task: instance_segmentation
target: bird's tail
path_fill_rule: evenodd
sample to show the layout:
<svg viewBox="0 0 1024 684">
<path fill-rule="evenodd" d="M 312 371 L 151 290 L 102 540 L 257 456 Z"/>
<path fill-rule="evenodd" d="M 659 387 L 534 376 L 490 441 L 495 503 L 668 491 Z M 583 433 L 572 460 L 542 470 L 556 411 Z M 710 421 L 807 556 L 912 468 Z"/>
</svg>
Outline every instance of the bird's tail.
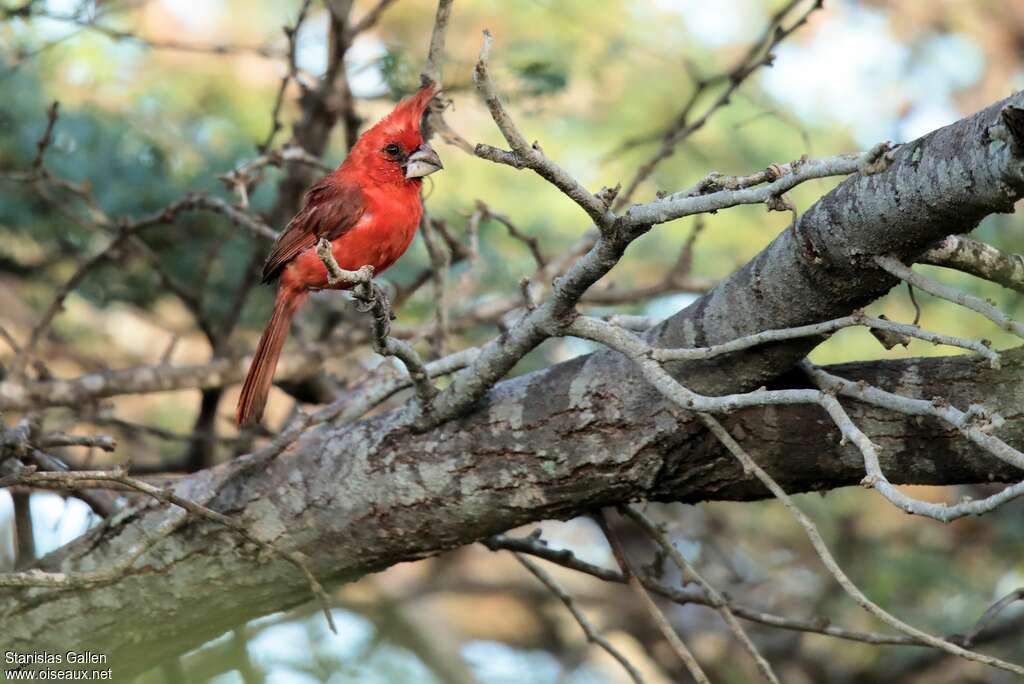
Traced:
<svg viewBox="0 0 1024 684">
<path fill-rule="evenodd" d="M 308 292 L 304 290 L 296 290 L 280 285 L 272 314 L 259 342 L 245 378 L 236 410 L 236 422 L 239 426 L 252 422 L 259 422 L 262 417 L 275 370 L 294 315 L 308 298 Z"/>
</svg>

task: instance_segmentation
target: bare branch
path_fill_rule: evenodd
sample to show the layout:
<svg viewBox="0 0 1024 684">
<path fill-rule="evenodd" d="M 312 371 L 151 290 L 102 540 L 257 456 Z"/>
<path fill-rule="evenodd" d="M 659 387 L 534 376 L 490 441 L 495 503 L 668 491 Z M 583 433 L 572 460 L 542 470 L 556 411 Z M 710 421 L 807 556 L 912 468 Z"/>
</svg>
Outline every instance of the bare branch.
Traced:
<svg viewBox="0 0 1024 684">
<path fill-rule="evenodd" d="M 40 449 L 74 446 L 80 446 L 98 448 L 108 452 L 114 451 L 117 446 L 116 440 L 110 435 L 78 435 L 59 432 L 53 432 L 39 436 L 34 442 Z"/>
<path fill-rule="evenodd" d="M 373 319 L 373 334 L 371 338 L 374 350 L 382 356 L 394 356 L 403 362 L 415 387 L 420 403 L 421 414 L 425 415 L 430 413 L 432 401 L 438 392 L 432 382 L 419 355 L 411 345 L 390 335 L 391 322 L 394 317 L 389 300 L 383 290 L 372 280 L 373 268 L 367 264 L 356 271 L 346 271 L 338 265 L 331 250 L 331 243 L 321 237 L 316 251 L 328 271 L 328 280 L 331 285 L 342 283 L 355 286 L 353 294 L 360 303 L 360 311 L 371 314 Z"/>
<path fill-rule="evenodd" d="M 993 246 L 962 235 L 949 235 L 919 258 L 918 263 L 927 264 L 955 269 L 996 283 L 1024 294 L 1024 256 L 1017 254 L 1007 254 Z"/>
<path fill-rule="evenodd" d="M 350 39 L 355 36 L 372 28 L 377 24 L 385 10 L 397 0 L 377 0 L 376 5 L 366 12 L 361 19 L 350 27 Z"/>
<path fill-rule="evenodd" d="M 440 86 L 442 82 L 442 68 L 445 56 L 445 45 L 453 0 L 439 0 L 436 13 L 430 41 L 427 59 L 422 74 L 423 78 Z"/>
<path fill-rule="evenodd" d="M 789 14 L 802 0 L 790 0 L 775 13 L 759 40 L 754 43 L 747 53 L 731 71 L 716 78 L 700 79 L 678 115 L 661 133 L 629 141 L 618 149 L 622 150 L 647 140 L 661 138 L 662 145 L 637 171 L 616 203 L 614 208 L 621 209 L 628 205 L 642 182 L 648 178 L 662 161 L 671 157 L 678 145 L 703 127 L 715 113 L 730 103 L 732 96 L 747 79 L 763 66 L 770 66 L 774 60 L 773 48 L 806 23 L 811 13 L 820 8 L 823 3 L 816 1 L 787 28 L 782 25 Z M 705 91 L 720 81 L 726 81 L 728 85 L 700 116 L 691 121 L 691 114 Z"/>
<path fill-rule="evenodd" d="M 32 166 L 33 173 L 37 175 L 43 173 L 43 166 L 46 153 L 52 140 L 53 131 L 58 118 L 59 104 L 55 99 L 47 110 L 47 124 L 43 135 L 37 144 L 37 154 Z"/>
<path fill-rule="evenodd" d="M 290 82 L 298 79 L 298 70 L 296 62 L 296 55 L 297 35 L 300 28 L 305 19 L 312 0 L 303 0 L 295 22 L 292 26 L 285 26 L 283 30 L 288 43 L 286 58 L 287 68 L 277 92 L 271 114 L 271 128 L 265 140 L 258 148 L 263 154 L 268 151 L 276 135 L 283 126 L 279 118 L 280 112 L 283 102 L 285 93 Z M 247 198 L 243 196 L 243 204 L 247 204 Z"/>
<path fill-rule="evenodd" d="M 764 331 L 709 347 L 658 349 L 652 350 L 652 357 L 661 361 L 695 360 L 706 359 L 774 342 L 831 334 L 839 330 L 856 326 L 862 326 L 874 329 L 888 331 L 942 345 L 954 346 L 972 351 L 987 359 L 993 368 L 999 368 L 999 356 L 989 346 L 977 341 L 930 332 L 913 325 L 897 323 L 880 317 L 872 317 L 859 310 L 851 315 L 825 322 L 792 328 Z"/>
<path fill-rule="evenodd" d="M 104 227 L 117 225 L 117 232 L 101 250 L 81 263 L 69 279 L 58 289 L 49 305 L 34 326 L 27 341 L 17 353 L 11 364 L 9 378 L 18 381 L 22 380 L 26 365 L 32 358 L 39 343 L 62 308 L 65 299 L 90 272 L 107 261 L 123 243 L 132 239 L 143 229 L 160 224 L 173 222 L 180 213 L 198 210 L 212 211 L 225 215 L 232 223 L 248 229 L 264 237 L 276 238 L 277 233 L 251 214 L 233 207 L 221 199 L 199 194 L 189 194 L 159 211 L 135 220 L 121 219 L 114 221 L 95 206 L 97 224 Z M 10 387 L 10 379 L 0 384 Z"/>
<path fill-rule="evenodd" d="M 986 665 L 1024 675 L 1024 669 L 1009 662 L 962 648 L 904 623 L 877 604 L 872 603 L 849 579 L 830 554 L 814 525 L 792 501 L 781 487 L 745 453 L 739 445 L 714 417 L 706 413 L 698 413 L 700 419 L 742 464 L 745 471 L 752 472 L 797 519 L 825 566 L 844 590 L 864 609 L 898 631 L 955 655 L 982 662 Z M 624 331 L 617 335 L 601 328 L 608 325 L 593 321 L 583 325 L 579 317 L 569 328 L 576 335 L 582 328 L 596 334 L 589 339 L 601 337 L 600 341 L 631 356 L 654 387 L 683 408 L 703 412 L 700 406 L 708 397 L 699 397 L 681 385 L 649 359 L 643 358 L 641 349 Z M 751 392 L 745 396 L 761 395 L 764 400 L 804 398 L 821 402 L 820 396 L 800 396 L 801 390 L 793 390 L 784 397 L 769 396 L 776 393 L 763 391 Z"/>
<path fill-rule="evenodd" d="M 974 644 L 980 634 L 985 631 L 1004 609 L 1016 601 L 1024 600 L 1024 588 L 1019 588 L 1010 592 L 991 605 L 983 614 L 972 629 L 958 641 L 964 648 L 971 648 Z"/>
<path fill-rule="evenodd" d="M 643 684 L 644 680 L 640 674 L 624 655 L 607 641 L 591 624 L 584 613 L 577 607 L 572 596 L 563 589 L 552 576 L 524 555 L 519 553 L 513 553 L 514 558 L 521 564 L 543 584 L 563 603 L 570 612 L 585 634 L 587 641 L 600 647 L 621 664 L 633 681 L 639 684 Z"/>
<path fill-rule="evenodd" d="M 828 619 L 821 617 L 809 619 L 793 618 L 759 610 L 735 601 L 728 601 L 728 607 L 735 615 L 749 621 L 780 629 L 819 634 L 840 639 L 878 645 L 925 646 L 922 642 L 907 636 L 849 630 L 832 624 Z M 541 558 L 557 565 L 583 573 L 604 581 L 623 584 L 627 582 L 626 578 L 621 572 L 604 568 L 581 560 L 571 550 L 550 548 L 535 533 L 525 537 L 512 537 L 500 535 L 487 539 L 484 543 L 493 550 L 504 549 Z M 721 605 L 715 603 L 701 590 L 680 589 L 663 584 L 646 575 L 640 578 L 648 590 L 681 605 L 697 604 L 716 609 Z"/>
<path fill-rule="evenodd" d="M 31 382 L 0 381 L 0 410 L 22 410 L 35 407 L 52 406 L 73 406 L 113 396 L 168 391 L 191 388 L 205 389 L 240 382 L 246 371 L 246 357 L 218 357 L 205 364 L 177 366 L 144 366 L 85 374 L 76 378 L 43 380 Z M 300 353 L 283 355 L 277 375 L 279 380 L 295 380 L 307 378 L 316 373 L 330 350 L 328 345 L 314 345 Z"/>
<path fill-rule="evenodd" d="M 446 37 L 449 25 L 453 0 L 438 0 L 438 4 L 431 36 L 427 59 L 420 79 L 425 83 L 429 82 L 436 83 L 443 90 L 443 67 Z M 435 131 L 445 142 L 458 148 L 469 155 L 474 155 L 474 146 L 449 126 L 444 117 L 444 110 L 450 102 L 446 102 L 437 96 L 431 103 L 428 112 L 425 136 L 428 140 Z"/>
<path fill-rule="evenodd" d="M 663 223 L 690 215 L 712 212 L 733 206 L 764 203 L 806 181 L 830 176 L 847 175 L 859 172 L 868 164 L 876 161 L 887 153 L 888 147 L 876 146 L 863 155 L 845 155 L 815 160 L 805 160 L 793 162 L 789 165 L 789 172 L 758 188 L 753 188 L 753 182 L 737 180 L 729 184 L 737 186 L 735 190 L 726 189 L 703 194 L 694 194 L 694 189 L 674 193 L 648 203 L 635 205 L 626 211 L 621 220 L 627 225 L 634 227 Z M 753 177 L 766 180 L 770 177 L 759 173 Z M 715 187 L 698 185 L 698 193 L 701 187 Z"/>
<path fill-rule="evenodd" d="M 933 295 L 975 311 L 986 317 L 1001 328 L 1019 337 L 1024 338 L 1024 325 L 1012 319 L 987 302 L 979 298 L 948 287 L 915 272 L 893 256 L 876 256 L 875 261 L 882 269 L 916 287 Z"/>
<path fill-rule="evenodd" d="M 490 31 L 484 31 L 484 40 L 474 72 L 473 79 L 478 91 L 488 108 L 495 123 L 512 149 L 510 153 L 484 144 L 477 144 L 475 154 L 479 157 L 518 168 L 529 168 L 547 180 L 574 201 L 588 214 L 598 227 L 605 229 L 611 226 L 614 216 L 605 204 L 582 186 L 569 174 L 544 154 L 538 143 L 529 144 L 505 109 L 491 81 L 487 62 L 492 42 Z"/>
<path fill-rule="evenodd" d="M 802 369 L 824 389 L 897 411 L 906 415 L 929 415 L 944 421 L 987 452 L 1012 465 L 1024 469 L 1024 454 L 989 433 L 1002 423 L 1002 417 L 978 405 L 972 405 L 965 414 L 938 397 L 930 402 L 904 397 L 859 383 L 854 383 L 815 367 L 806 361 L 801 364 Z M 967 515 L 980 515 L 991 511 L 1006 502 L 1024 494 L 1024 482 L 1009 486 L 997 493 L 978 501 L 964 501 L 955 505 L 939 504 L 915 500 L 892 486 L 881 471 L 875 446 L 851 421 L 834 398 L 826 394 L 821 397 L 820 403 L 833 418 L 845 437 L 854 443 L 864 456 L 867 475 L 862 484 L 876 489 L 894 504 L 909 513 L 927 516 L 943 522 L 948 522 Z"/>
<path fill-rule="evenodd" d="M 67 14 L 48 11 L 41 4 L 29 2 L 21 7 L 12 9 L 0 8 L 3 18 L 20 17 L 25 19 L 42 18 L 51 21 L 68 23 L 105 36 L 116 42 L 131 42 L 152 49 L 167 50 L 201 54 L 226 55 L 253 55 L 269 59 L 280 56 L 280 51 L 271 45 L 244 45 L 221 43 L 204 44 L 200 43 L 191 43 L 170 39 L 157 39 L 142 37 L 131 31 L 117 29 L 98 23 L 98 17 L 85 18 L 76 13 Z"/>
<path fill-rule="evenodd" d="M 544 269 L 547 264 L 548 260 L 544 255 L 540 247 L 539 241 L 536 236 L 528 235 L 520 230 L 507 215 L 495 212 L 485 203 L 481 200 L 477 200 L 476 206 L 480 214 L 479 220 L 493 220 L 503 225 L 513 239 L 523 243 L 529 250 L 538 269 Z"/>
<path fill-rule="evenodd" d="M 81 263 L 77 269 L 58 289 L 53 298 L 32 329 L 27 340 L 10 365 L 10 376 L 16 379 L 21 378 L 27 364 L 33 356 L 38 345 L 50 326 L 54 318 L 61 309 L 66 298 L 90 272 L 107 260 L 138 228 L 132 229 L 126 227 L 121 229 L 116 236 L 95 254 Z"/>
<path fill-rule="evenodd" d="M 450 250 L 444 248 L 438 242 L 440 231 L 439 226 L 443 225 L 444 220 L 424 216 L 421 220 L 421 227 L 420 231 L 431 262 L 430 272 L 433 283 L 435 306 L 435 323 L 432 338 L 433 351 L 435 356 L 440 357 L 446 353 L 447 339 L 449 332 L 449 296 L 447 283 L 451 257 Z"/>
<path fill-rule="evenodd" d="M 827 569 L 849 596 L 867 612 L 895 629 L 928 645 L 952 655 L 1024 676 L 1024 667 L 966 649 L 916 628 L 898 619 L 873 602 L 852 582 L 835 561 L 814 524 L 771 477 L 753 461 L 718 421 L 706 414 L 701 414 L 702 421 L 742 464 L 760 480 L 786 508 L 797 521 Z"/>
<path fill-rule="evenodd" d="M 654 523 L 634 506 L 625 506 L 620 508 L 620 512 L 634 521 L 654 540 L 677 566 L 683 576 L 693 578 L 716 607 L 729 628 L 744 648 L 751 656 L 764 679 L 775 684 L 780 683 L 770 665 L 751 640 L 749 636 L 735 617 L 724 598 L 686 559 Z"/>
<path fill-rule="evenodd" d="M 710 684 L 710 681 L 691 652 L 653 600 L 639 580 L 617 537 L 612 531 L 602 511 L 596 515 L 595 519 L 602 530 L 624 575 L 630 586 L 641 600 L 656 624 L 659 630 L 682 661 L 693 678 L 699 684 Z"/>
<path fill-rule="evenodd" d="M 692 278 L 691 274 L 694 250 L 697 239 L 705 227 L 703 216 L 698 215 L 690 232 L 680 251 L 675 263 L 660 281 L 650 286 L 631 289 L 618 289 L 611 283 L 600 289 L 592 289 L 585 294 L 581 301 L 587 304 L 607 305 L 636 303 L 667 294 L 683 292 L 703 293 L 709 290 L 716 284 L 717 280 Z"/>
<path fill-rule="evenodd" d="M 624 353 L 636 362 L 646 379 L 667 397 L 683 408 L 703 412 L 726 413 L 742 407 L 757 405 L 782 405 L 794 403 L 811 403 L 820 405 L 831 415 L 845 436 L 862 450 L 868 474 L 863 483 L 869 486 L 876 486 L 884 496 L 904 510 L 946 521 L 971 514 L 982 514 L 1024 493 L 1024 482 L 1011 486 L 996 494 L 977 502 L 966 502 L 951 506 L 913 500 L 892 487 L 881 472 L 874 446 L 852 423 L 831 395 L 813 390 L 760 390 L 736 395 L 706 396 L 693 392 L 680 384 L 653 359 L 654 351 L 633 334 L 601 321 L 579 317 L 566 327 L 566 333 L 600 342 Z M 988 433 L 1002 421 L 1001 417 L 980 407 L 972 407 L 968 413 L 963 413 L 943 401 L 927 401 L 903 397 L 861 384 L 856 384 L 828 374 L 805 363 L 802 368 L 814 379 L 830 389 L 909 415 L 929 415 L 943 420 L 963 433 L 967 438 L 998 458 L 1019 468 L 1024 468 L 1024 454 Z"/>
<path fill-rule="evenodd" d="M 12 335 L 2 326 L 0 326 L 0 339 L 3 339 L 4 341 L 15 354 L 20 353 L 20 346 Z"/>
<path fill-rule="evenodd" d="M 15 570 L 24 567 L 32 563 L 37 558 L 37 552 L 34 535 L 34 526 L 30 504 L 30 493 L 26 491 L 15 491 L 11 492 L 13 510 L 15 541 Z"/>
</svg>

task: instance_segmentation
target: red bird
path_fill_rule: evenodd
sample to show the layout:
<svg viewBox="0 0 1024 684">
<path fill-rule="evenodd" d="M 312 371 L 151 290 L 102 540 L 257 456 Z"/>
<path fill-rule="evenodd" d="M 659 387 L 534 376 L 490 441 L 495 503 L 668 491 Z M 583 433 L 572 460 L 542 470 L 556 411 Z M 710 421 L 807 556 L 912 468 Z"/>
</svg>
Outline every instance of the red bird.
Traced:
<svg viewBox="0 0 1024 684">
<path fill-rule="evenodd" d="M 336 170 L 319 181 L 305 195 L 303 206 L 276 242 L 263 267 L 263 283 L 280 279 L 273 313 L 260 340 L 243 385 L 236 412 L 237 425 L 260 421 L 278 360 L 294 314 L 307 300 L 310 292 L 328 288 L 327 271 L 315 249 L 321 237 L 331 240 L 333 255 L 341 267 L 352 271 L 369 264 L 378 275 L 400 258 L 409 247 L 422 216 L 421 187 L 423 177 L 444 168 L 435 151 L 423 141 L 420 125 L 423 113 L 437 90 L 430 84 L 398 104 L 391 113 L 367 131 L 357 141 L 347 157 Z M 347 285 L 337 285 L 334 289 L 347 289 Z"/>
</svg>

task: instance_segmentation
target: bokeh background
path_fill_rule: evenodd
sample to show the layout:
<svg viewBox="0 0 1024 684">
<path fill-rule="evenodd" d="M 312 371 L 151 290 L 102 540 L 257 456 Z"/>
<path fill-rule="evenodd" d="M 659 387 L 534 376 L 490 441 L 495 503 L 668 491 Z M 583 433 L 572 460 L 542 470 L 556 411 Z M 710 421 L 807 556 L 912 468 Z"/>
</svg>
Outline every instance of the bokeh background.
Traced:
<svg viewBox="0 0 1024 684">
<path fill-rule="evenodd" d="M 285 68 L 282 26 L 295 21 L 296 0 L 41 0 L 29 16 L 13 11 L 25 3 L 2 0 L 0 12 L 0 172 L 31 167 L 51 100 L 62 107 L 46 162 L 54 175 L 88 183 L 97 202 L 111 216 L 142 216 L 195 189 L 234 199 L 217 177 L 252 157 L 270 130 L 273 103 Z M 774 162 L 863 150 L 882 140 L 907 141 L 1006 96 L 1024 84 L 1024 3 L 1019 0 L 831 0 L 777 49 L 773 67 L 754 74 L 716 115 L 640 187 L 638 200 L 689 186 L 710 172 L 750 173 Z M 469 79 L 485 27 L 494 34 L 493 74 L 522 130 L 593 190 L 625 180 L 657 148 L 657 133 L 673 118 L 697 81 L 729 70 L 763 31 L 778 3 L 756 0 L 456 0 L 442 79 L 454 103 L 446 118 L 470 141 L 501 142 Z M 627 681 L 613 660 L 587 644 L 566 611 L 510 557 L 476 546 L 390 570 L 335 591 L 337 636 L 313 606 L 253 621 L 143 679 L 148 682 L 449 682 L 575 684 Z M 870 492 L 853 489 L 799 498 L 822 527 L 843 565 L 872 598 L 907 620 L 938 633 L 964 632 L 993 600 L 1022 584 L 1020 503 L 1010 503 L 989 517 L 946 525 L 904 516 Z M 824 615 L 846 627 L 877 629 L 824 575 L 799 531 L 775 503 L 651 507 L 681 547 L 719 586 L 751 603 L 792 615 Z M 138 254 L 127 251 L 76 287 L 40 350 L 49 373 L 61 377 L 159 362 L 171 339 L 177 339 L 169 364 L 203 363 L 212 351 L 187 309 Z M 0 326 L 22 340 L 57 288 L 106 238 L 89 225 L 0 175 Z M 437 141 L 447 168 L 428 183 L 428 207 L 462 236 L 477 199 L 508 216 L 550 256 L 568 250 L 588 225 L 579 209 L 536 176 L 479 160 Z M 912 648 L 877 647 L 755 627 L 755 638 L 786 681 L 1001 681 L 997 675 Z M 397 0 L 351 47 L 345 65 L 363 122 L 372 122 L 417 85 L 436 9 L 428 0 Z M 171 276 L 187 283 L 207 271 L 202 298 L 211 320 L 231 317 L 234 291 L 248 265 L 268 248 L 212 214 L 188 216 L 142 235 Z M 198 389 L 113 399 L 88 409 L 96 419 L 83 429 L 120 436 L 114 455 L 70 453 L 69 458 L 101 465 L 129 458 L 152 469 L 178 464 L 200 406 Z M 671 657 L 626 589 L 552 570 L 595 621 L 656 682 L 676 681 Z M 732 272 L 787 226 L 792 216 L 753 205 L 708 216 L 697 243 L 692 278 L 709 283 Z M 746 682 L 756 675 L 713 611 L 676 605 L 669 613 L 716 681 Z M 454 302 L 455 310 L 512 292 L 533 267 L 529 253 L 496 222 L 481 225 L 474 302 Z M 656 284 L 673 263 L 694 222 L 683 220 L 659 227 L 638 241 L 607 279 L 623 289 Z M 51 493 L 29 496 L 37 554 L 49 552 L 97 521 L 85 503 Z M 812 354 L 816 362 L 951 353 L 918 341 L 887 352 L 865 331 L 842 332 Z M 918 293 L 923 326 L 1011 347 L 1012 339 L 980 318 Z M 300 78 L 322 75 L 327 62 L 327 11 L 315 2 L 296 39 Z M 544 523 L 544 537 L 596 563 L 611 565 L 610 554 L 590 522 Z M 239 353 L 253 346 L 270 307 L 271 288 L 255 290 L 228 345 Z M 974 235 L 1010 252 L 1024 252 L 1021 218 L 1007 214 L 988 219 Z M 1020 314 L 1021 300 L 995 286 L 935 269 L 925 271 Z M 380 360 L 365 350 L 341 350 L 325 367 L 342 380 L 357 378 Z M 697 295 L 678 292 L 630 305 L 594 310 L 667 316 Z M 586 352 L 586 343 L 550 340 L 519 366 L 521 372 Z M 12 496 L 0 490 L 0 569 L 11 569 L 15 547 Z M 298 341 L 311 340 L 344 303 L 322 296 L 300 321 Z M 430 262 L 420 239 L 386 278 L 407 286 Z M 230 421 L 233 390 L 221 401 L 215 462 L 239 450 Z M 916 315 L 905 289 L 897 289 L 869 310 L 903 322 Z M 399 323 L 430 319 L 436 298 L 424 287 L 401 308 Z M 789 194 L 800 211 L 837 181 L 808 182 Z M 278 171 L 272 169 L 251 200 L 257 211 L 271 208 Z M 269 423 L 280 427 L 295 401 L 279 391 L 272 398 Z M 452 346 L 481 342 L 497 332 L 491 323 L 465 329 Z M 282 143 L 298 113 L 294 86 L 284 94 Z M 1022 640 L 1013 635 L 989 647 L 1011 659 L 1024 659 Z M 345 156 L 340 126 L 325 156 L 332 166 Z M 970 490 L 916 490 L 919 496 L 954 499 Z M 377 3 L 356 0 L 356 18 Z M 231 46 L 221 54 L 188 46 Z M 0 341 L 0 365 L 14 354 Z"/>
</svg>

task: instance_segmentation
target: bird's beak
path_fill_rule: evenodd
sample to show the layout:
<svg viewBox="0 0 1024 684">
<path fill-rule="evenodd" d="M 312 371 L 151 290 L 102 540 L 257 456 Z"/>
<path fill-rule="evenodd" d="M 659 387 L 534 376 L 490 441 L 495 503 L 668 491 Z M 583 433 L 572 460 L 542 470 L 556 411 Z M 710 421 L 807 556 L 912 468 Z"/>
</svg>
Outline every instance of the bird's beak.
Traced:
<svg viewBox="0 0 1024 684">
<path fill-rule="evenodd" d="M 435 151 L 425 143 L 421 145 L 407 158 L 405 166 L 405 176 L 407 179 L 420 178 L 431 174 L 443 169 L 443 164 Z"/>
</svg>

